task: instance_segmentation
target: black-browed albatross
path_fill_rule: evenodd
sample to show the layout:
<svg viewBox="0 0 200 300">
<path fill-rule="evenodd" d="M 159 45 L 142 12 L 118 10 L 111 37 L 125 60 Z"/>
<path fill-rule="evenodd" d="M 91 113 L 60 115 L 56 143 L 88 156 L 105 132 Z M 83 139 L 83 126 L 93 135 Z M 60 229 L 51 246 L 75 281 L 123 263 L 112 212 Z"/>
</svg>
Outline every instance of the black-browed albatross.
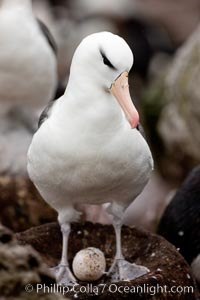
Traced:
<svg viewBox="0 0 200 300">
<path fill-rule="evenodd" d="M 32 8 L 32 0 L 0 0 L 0 39 L 1 43 L 0 52 L 0 101 L 14 110 L 17 108 L 17 112 L 27 110 L 31 107 L 36 108 L 40 108 L 48 103 L 54 96 L 57 85 L 57 59 L 55 53 L 56 49 L 54 41 L 47 27 L 40 21 L 35 18 Z M 29 118 L 31 117 L 29 112 Z"/>
<path fill-rule="evenodd" d="M 68 284 L 76 281 L 69 268 L 67 256 L 68 240 L 70 229 L 70 223 L 78 219 L 80 214 L 76 209 L 76 204 L 93 204 L 110 203 L 108 211 L 113 217 L 113 223 L 116 234 L 116 256 L 108 275 L 114 280 L 129 280 L 147 273 L 149 269 L 127 262 L 123 257 L 121 247 L 121 230 L 124 212 L 129 205 L 142 191 L 149 179 L 153 166 L 153 160 L 149 147 L 137 128 L 139 121 L 139 115 L 130 98 L 128 83 L 128 75 L 133 63 L 133 55 L 127 43 L 120 37 L 108 32 L 101 32 L 87 36 L 78 47 L 74 55 L 71 66 L 69 81 L 64 95 L 56 101 L 48 111 L 41 125 L 34 136 L 28 152 L 28 170 L 30 177 L 46 202 L 58 211 L 58 218 L 63 236 L 63 251 L 60 265 L 55 269 L 58 282 Z"/>
</svg>

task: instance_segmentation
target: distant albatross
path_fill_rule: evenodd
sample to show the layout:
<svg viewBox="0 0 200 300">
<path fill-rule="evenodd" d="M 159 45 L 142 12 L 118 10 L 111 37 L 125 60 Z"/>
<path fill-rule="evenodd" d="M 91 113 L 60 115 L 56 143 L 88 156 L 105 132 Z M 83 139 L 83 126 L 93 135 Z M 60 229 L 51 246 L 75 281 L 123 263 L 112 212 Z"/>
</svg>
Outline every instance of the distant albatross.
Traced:
<svg viewBox="0 0 200 300">
<path fill-rule="evenodd" d="M 66 284 L 76 281 L 69 268 L 67 256 L 68 240 L 70 229 L 70 223 L 78 219 L 80 213 L 76 209 L 76 204 L 82 204 L 86 203 L 93 204 L 110 203 L 108 211 L 113 217 L 113 223 L 116 234 L 116 256 L 108 275 L 114 280 L 129 280 L 149 272 L 147 268 L 129 263 L 124 259 L 121 248 L 121 229 L 124 212 L 129 205 L 142 191 L 149 179 L 153 166 L 152 154 L 145 140 L 137 128 L 139 123 L 139 115 L 130 98 L 128 83 L 128 75 L 133 63 L 133 55 L 127 43 L 120 37 L 108 32 L 101 32 L 86 37 L 77 48 L 72 61 L 68 85 L 64 95 L 56 101 L 43 114 L 39 128 L 34 136 L 28 152 L 28 170 L 30 177 L 46 202 L 50 204 L 58 213 L 58 218 L 63 236 L 63 247 L 61 263 L 55 268 L 58 281 Z"/>
<path fill-rule="evenodd" d="M 55 52 L 56 48 L 54 41 L 48 29 L 42 22 L 37 20 L 33 13 L 31 0 L 0 0 L 0 39 L 1 43 L 0 50 L 0 101 L 3 103 L 11 104 L 11 107 L 26 108 L 33 107 L 40 108 L 48 103 L 54 96 L 57 85 L 57 61 Z"/>
</svg>

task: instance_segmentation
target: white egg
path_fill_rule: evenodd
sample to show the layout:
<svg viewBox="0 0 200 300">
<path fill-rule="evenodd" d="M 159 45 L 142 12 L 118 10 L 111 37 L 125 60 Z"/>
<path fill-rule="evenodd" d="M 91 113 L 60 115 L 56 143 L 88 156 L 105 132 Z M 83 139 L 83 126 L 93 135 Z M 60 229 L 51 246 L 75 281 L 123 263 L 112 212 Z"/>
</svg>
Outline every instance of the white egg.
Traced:
<svg viewBox="0 0 200 300">
<path fill-rule="evenodd" d="M 88 281 L 90 282 L 95 281 L 101 278 L 101 277 L 105 272 L 106 266 L 106 262 L 104 254 L 100 249 L 92 247 L 90 247 L 79 251 L 75 256 L 72 265 L 73 270 L 74 274 L 79 280 L 84 281 Z"/>
</svg>

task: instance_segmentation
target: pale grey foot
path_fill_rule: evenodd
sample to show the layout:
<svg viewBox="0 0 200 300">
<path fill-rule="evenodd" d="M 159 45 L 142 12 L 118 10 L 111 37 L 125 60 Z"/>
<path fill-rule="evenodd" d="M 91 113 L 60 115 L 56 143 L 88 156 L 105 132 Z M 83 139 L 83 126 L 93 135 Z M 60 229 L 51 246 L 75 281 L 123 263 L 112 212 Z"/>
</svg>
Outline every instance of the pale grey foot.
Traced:
<svg viewBox="0 0 200 300">
<path fill-rule="evenodd" d="M 68 223 L 63 223 L 65 224 L 61 224 L 61 229 L 63 240 L 62 250 L 62 254 L 61 261 L 59 265 L 55 267 L 50 269 L 50 270 L 54 275 L 58 284 L 69 285 L 74 285 L 76 282 L 76 280 L 69 267 L 68 258 L 67 251 L 68 253 L 68 240 L 70 232 L 70 224 Z"/>
<path fill-rule="evenodd" d="M 108 273 L 108 276 L 111 278 L 112 282 L 124 281 L 128 281 L 133 280 L 150 272 L 151 271 L 147 268 L 143 266 L 137 265 L 133 263 L 131 263 L 122 258 L 123 259 L 115 259 L 114 263 L 113 264 Z"/>
<path fill-rule="evenodd" d="M 70 266 L 64 265 L 59 264 L 59 265 L 55 267 L 50 269 L 51 273 L 55 276 L 56 280 L 57 283 L 61 285 L 74 285 L 76 282 L 76 280 L 69 267 Z"/>
<path fill-rule="evenodd" d="M 113 225 L 115 230 L 116 238 L 116 254 L 115 259 L 110 269 L 107 274 L 108 277 L 110 277 L 112 282 L 123 281 L 129 281 L 137 278 L 146 274 L 151 271 L 149 271 L 149 269 L 143 266 L 137 265 L 133 263 L 131 263 L 125 260 L 122 253 L 121 240 L 121 232 L 122 222 L 121 218 L 115 217 L 114 217 L 113 221 Z"/>
</svg>

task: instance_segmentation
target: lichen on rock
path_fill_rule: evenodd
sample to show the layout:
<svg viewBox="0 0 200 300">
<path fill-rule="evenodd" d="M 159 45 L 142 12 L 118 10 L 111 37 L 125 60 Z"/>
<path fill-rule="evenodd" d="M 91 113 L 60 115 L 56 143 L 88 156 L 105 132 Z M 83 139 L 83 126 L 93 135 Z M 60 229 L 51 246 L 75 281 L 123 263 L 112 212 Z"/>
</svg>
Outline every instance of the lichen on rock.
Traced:
<svg viewBox="0 0 200 300">
<path fill-rule="evenodd" d="M 0 299 L 7 300 L 35 300 L 39 299 L 44 300 L 61 300 L 66 299 L 60 294 L 48 293 L 42 292 L 38 293 L 36 288 L 37 284 L 50 285 L 55 284 L 55 280 L 50 274 L 46 265 L 42 261 L 38 253 L 29 245 L 25 246 L 19 245 L 13 235 L 11 231 L 1 225 L 0 226 Z"/>
</svg>

